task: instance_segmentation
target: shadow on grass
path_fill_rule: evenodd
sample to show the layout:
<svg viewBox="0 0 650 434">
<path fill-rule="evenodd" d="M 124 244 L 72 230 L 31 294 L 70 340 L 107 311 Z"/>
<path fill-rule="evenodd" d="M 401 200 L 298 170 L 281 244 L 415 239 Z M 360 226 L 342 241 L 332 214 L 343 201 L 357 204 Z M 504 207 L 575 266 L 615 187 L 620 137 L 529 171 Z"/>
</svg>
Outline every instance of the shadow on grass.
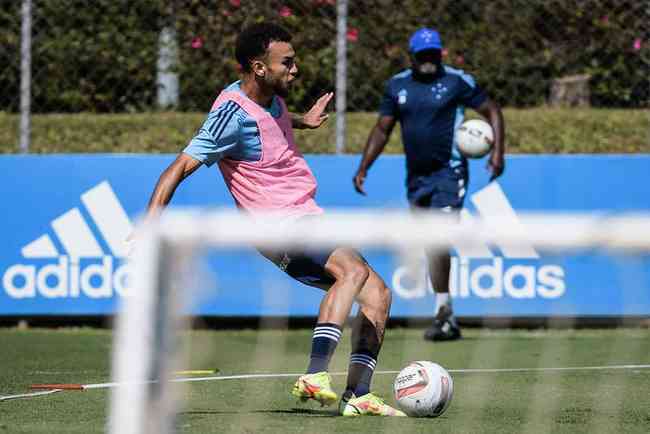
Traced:
<svg viewBox="0 0 650 434">
<path fill-rule="evenodd" d="M 181 412 L 180 416 L 205 415 L 222 415 L 245 414 L 276 414 L 299 415 L 303 415 L 315 417 L 338 417 L 339 413 L 335 410 L 306 409 L 298 408 L 292 408 L 294 409 L 278 410 L 260 410 L 238 411 L 203 410 L 189 411 Z"/>
</svg>

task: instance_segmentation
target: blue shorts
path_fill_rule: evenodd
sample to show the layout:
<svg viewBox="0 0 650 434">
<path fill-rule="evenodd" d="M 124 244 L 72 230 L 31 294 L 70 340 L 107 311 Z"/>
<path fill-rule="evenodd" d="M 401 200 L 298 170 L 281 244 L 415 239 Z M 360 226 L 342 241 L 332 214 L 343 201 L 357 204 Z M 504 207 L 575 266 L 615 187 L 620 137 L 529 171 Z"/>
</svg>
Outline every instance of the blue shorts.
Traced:
<svg viewBox="0 0 650 434">
<path fill-rule="evenodd" d="M 260 253 L 272 262 L 279 268 L 293 278 L 307 285 L 320 288 L 329 287 L 335 283 L 335 279 L 331 274 L 326 271 L 325 266 L 333 250 L 319 251 L 294 250 L 288 251 L 265 251 L 258 249 Z"/>
<path fill-rule="evenodd" d="M 409 174 L 407 181 L 407 196 L 412 208 L 438 209 L 445 210 L 458 210 L 462 208 L 464 201 L 469 178 L 468 171 L 466 166 L 460 166 L 453 168 L 449 166 L 443 166 L 443 167 L 429 173 L 421 174 Z"/>
</svg>

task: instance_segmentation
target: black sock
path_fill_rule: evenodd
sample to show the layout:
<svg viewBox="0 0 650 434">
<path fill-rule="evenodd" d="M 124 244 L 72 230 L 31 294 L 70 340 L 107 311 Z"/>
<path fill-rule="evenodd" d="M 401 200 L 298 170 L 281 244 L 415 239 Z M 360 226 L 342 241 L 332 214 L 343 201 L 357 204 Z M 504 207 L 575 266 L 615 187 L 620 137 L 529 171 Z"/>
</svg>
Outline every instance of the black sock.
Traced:
<svg viewBox="0 0 650 434">
<path fill-rule="evenodd" d="M 310 362 L 307 371 L 308 374 L 324 371 L 327 371 L 330 360 L 336 348 L 341 336 L 341 327 L 333 323 L 318 323 L 314 329 Z"/>
<path fill-rule="evenodd" d="M 352 329 L 352 348 L 349 365 L 346 392 L 353 392 L 355 396 L 359 397 L 369 393 L 372 378 L 383 339 L 384 332 L 383 327 L 379 329 L 376 325 L 369 321 L 362 311 L 359 311 Z"/>
<path fill-rule="evenodd" d="M 354 385 L 352 390 L 356 397 L 360 397 L 370 392 L 370 386 L 376 363 L 376 358 L 367 351 L 362 353 L 352 353 L 350 357 L 350 362 L 348 372 L 349 377 L 351 378 Z"/>
</svg>

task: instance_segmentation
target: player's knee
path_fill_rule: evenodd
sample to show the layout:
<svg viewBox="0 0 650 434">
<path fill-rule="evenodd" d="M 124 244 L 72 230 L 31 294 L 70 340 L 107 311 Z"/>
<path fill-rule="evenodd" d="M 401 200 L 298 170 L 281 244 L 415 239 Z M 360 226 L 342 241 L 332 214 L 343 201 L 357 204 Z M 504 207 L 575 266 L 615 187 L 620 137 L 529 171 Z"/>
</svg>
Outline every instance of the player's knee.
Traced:
<svg viewBox="0 0 650 434">
<path fill-rule="evenodd" d="M 356 260 L 352 260 L 344 267 L 342 277 L 345 281 L 349 282 L 360 288 L 365 284 L 370 274 L 367 264 L 360 260 L 354 259 Z"/>
</svg>

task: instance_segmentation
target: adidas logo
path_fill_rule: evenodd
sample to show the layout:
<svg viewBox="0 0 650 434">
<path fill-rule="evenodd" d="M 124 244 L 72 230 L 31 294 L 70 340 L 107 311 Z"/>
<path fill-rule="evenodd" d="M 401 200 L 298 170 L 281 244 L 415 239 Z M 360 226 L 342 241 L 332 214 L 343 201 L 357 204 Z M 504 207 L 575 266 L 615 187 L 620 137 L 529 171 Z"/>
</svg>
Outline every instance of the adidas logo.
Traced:
<svg viewBox="0 0 650 434">
<path fill-rule="evenodd" d="M 62 253 L 48 233 L 43 235 L 21 248 L 21 255 L 31 263 L 11 265 L 4 273 L 2 281 L 5 292 L 13 299 L 33 298 L 39 295 L 46 298 L 76 298 L 83 295 L 89 298 L 111 298 L 114 294 L 123 295 L 128 294 L 128 266 L 117 259 L 127 256 L 126 238 L 132 231 L 132 223 L 108 182 L 104 181 L 81 195 L 81 200 L 97 232 L 101 235 L 101 239 L 95 237 L 93 230 L 79 208 L 73 208 L 51 221 L 51 227 L 64 253 Z M 106 250 L 112 253 L 107 255 Z"/>
<path fill-rule="evenodd" d="M 473 296 L 486 299 L 508 297 L 516 299 L 529 299 L 539 297 L 549 299 L 559 298 L 566 293 L 565 271 L 561 266 L 552 264 L 540 264 L 540 254 L 531 246 L 497 246 L 503 256 L 497 256 L 488 245 L 470 247 L 464 246 L 454 246 L 458 256 L 451 257 L 450 284 L 451 297 L 466 298 Z M 499 224 L 506 225 L 513 231 L 523 233 L 525 230 L 498 182 L 493 182 L 469 198 L 484 220 L 499 219 Z M 421 298 L 426 296 L 427 292 L 433 292 L 423 263 L 421 268 L 415 271 L 405 266 L 397 268 L 393 273 L 392 286 L 396 294 L 405 299 Z M 461 221 L 471 222 L 474 218 L 466 208 L 461 213 Z"/>
</svg>

